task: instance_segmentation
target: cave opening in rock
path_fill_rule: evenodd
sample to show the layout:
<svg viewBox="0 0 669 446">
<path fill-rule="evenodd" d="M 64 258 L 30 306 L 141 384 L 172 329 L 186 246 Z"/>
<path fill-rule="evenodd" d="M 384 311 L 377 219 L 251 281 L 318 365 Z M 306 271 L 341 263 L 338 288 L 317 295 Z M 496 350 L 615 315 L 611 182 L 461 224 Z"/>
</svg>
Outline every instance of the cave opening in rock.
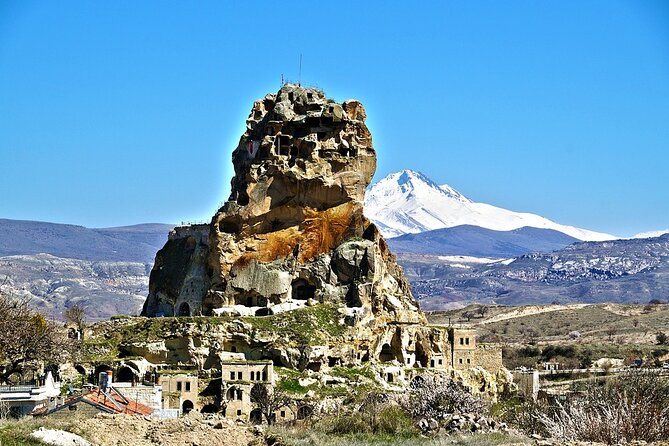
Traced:
<svg viewBox="0 0 669 446">
<path fill-rule="evenodd" d="M 392 351 L 390 344 L 386 343 L 385 342 L 382 347 L 381 351 L 379 355 L 379 360 L 383 362 L 387 362 L 391 361 L 396 358 L 395 357 Z"/>
<path fill-rule="evenodd" d="M 271 308 L 267 307 L 263 307 L 256 310 L 255 315 L 256 316 L 269 316 L 274 314 L 273 310 Z"/>
<path fill-rule="evenodd" d="M 313 299 L 315 296 L 316 287 L 310 284 L 304 279 L 297 279 L 292 282 L 292 298 L 295 300 L 304 300 Z"/>
<path fill-rule="evenodd" d="M 218 411 L 218 406 L 215 404 L 207 404 L 203 406 L 201 410 L 201 413 L 217 413 Z"/>
<path fill-rule="evenodd" d="M 179 307 L 178 316 L 187 317 L 191 316 L 191 311 L 190 306 L 187 302 L 183 302 Z"/>
<path fill-rule="evenodd" d="M 356 283 L 352 283 L 349 288 L 345 297 L 346 302 L 346 306 L 350 308 L 362 307 L 362 302 L 359 295 L 359 291 Z"/>
</svg>

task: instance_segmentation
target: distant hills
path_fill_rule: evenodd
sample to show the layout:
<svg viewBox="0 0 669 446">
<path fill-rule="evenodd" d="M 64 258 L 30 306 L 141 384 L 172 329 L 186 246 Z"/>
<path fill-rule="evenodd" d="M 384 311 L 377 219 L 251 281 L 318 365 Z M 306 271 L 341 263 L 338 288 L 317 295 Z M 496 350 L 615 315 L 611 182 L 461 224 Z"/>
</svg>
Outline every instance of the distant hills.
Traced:
<svg viewBox="0 0 669 446">
<path fill-rule="evenodd" d="M 654 238 L 619 240 L 600 242 L 579 242 L 553 252 L 527 254 L 505 261 L 470 258 L 454 258 L 414 254 L 399 254 L 400 262 L 404 267 L 417 297 L 424 309 L 443 309 L 473 302 L 486 302 L 511 305 L 558 303 L 594 303 L 607 302 L 622 303 L 647 302 L 653 299 L 667 300 L 669 296 L 669 234 Z"/>
<path fill-rule="evenodd" d="M 119 261 L 147 263 L 152 264 L 156 253 L 167 240 L 167 235 L 174 225 L 160 224 L 143 224 L 121 227 L 94 229 L 73 225 L 31 221 L 0 219 L 0 256 L 25 255 L 44 253 L 58 257 L 76 259 L 98 261 Z"/>
<path fill-rule="evenodd" d="M 497 231 L 470 225 L 464 225 L 455 227 L 439 229 L 415 234 L 408 234 L 387 240 L 393 253 L 400 253 L 442 255 L 456 255 L 491 258 L 511 258 L 533 252 L 548 252 L 561 249 L 579 240 L 555 230 L 525 227 L 509 231 Z"/>
<path fill-rule="evenodd" d="M 60 318 L 64 310 L 77 303 L 83 305 L 89 320 L 104 319 L 116 314 L 138 314 L 148 293 L 148 278 L 156 253 L 166 242 L 168 233 L 174 226 L 162 224 L 144 224 L 122 227 L 95 229 L 72 225 L 30 221 L 0 219 L 0 287 L 5 292 L 30 298 L 32 304 L 51 317 Z"/>
</svg>

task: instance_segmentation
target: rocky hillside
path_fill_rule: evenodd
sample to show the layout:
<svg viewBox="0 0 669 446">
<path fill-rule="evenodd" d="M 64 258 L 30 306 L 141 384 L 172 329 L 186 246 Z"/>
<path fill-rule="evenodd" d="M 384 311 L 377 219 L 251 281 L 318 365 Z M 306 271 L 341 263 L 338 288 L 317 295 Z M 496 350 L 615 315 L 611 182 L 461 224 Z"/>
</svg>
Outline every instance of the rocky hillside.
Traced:
<svg viewBox="0 0 669 446">
<path fill-rule="evenodd" d="M 117 314 L 137 315 L 148 292 L 148 278 L 156 251 L 163 245 L 172 226 L 159 224 L 146 224 L 115 228 L 91 229 L 80 226 L 28 221 L 0 219 L 0 286 L 4 292 L 30 298 L 33 305 L 52 317 L 60 318 L 63 310 L 77 303 L 84 306 L 90 320 L 105 319 Z"/>
<path fill-rule="evenodd" d="M 406 272 L 412 280 L 414 292 L 425 308 L 437 309 L 469 302 L 492 302 L 510 305 L 519 305 L 558 302 L 563 303 L 573 303 L 618 302 L 623 303 L 646 302 L 652 299 L 666 299 L 669 295 L 669 234 L 655 238 L 576 243 L 556 252 L 527 254 L 508 261 L 468 262 L 466 258 L 455 264 L 452 260 L 444 261 L 435 256 L 405 256 L 402 261 Z"/>
<path fill-rule="evenodd" d="M 26 256 L 8 256 L 0 257 L 0 289 L 6 293 L 30 298 L 32 304 L 44 313 L 57 319 L 61 317 L 63 310 L 75 304 L 84 306 L 88 320 L 105 319 L 117 314 L 138 315 L 148 290 L 148 273 L 151 265 L 135 262 L 94 261 L 60 258 L 45 253 Z"/>
</svg>

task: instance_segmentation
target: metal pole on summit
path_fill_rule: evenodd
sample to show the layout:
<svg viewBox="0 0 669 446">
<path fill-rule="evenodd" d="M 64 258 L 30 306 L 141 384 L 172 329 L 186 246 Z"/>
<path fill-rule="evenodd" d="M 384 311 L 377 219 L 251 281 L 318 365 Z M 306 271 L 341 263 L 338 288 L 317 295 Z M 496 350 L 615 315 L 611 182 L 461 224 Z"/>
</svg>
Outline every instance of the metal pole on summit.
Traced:
<svg viewBox="0 0 669 446">
<path fill-rule="evenodd" d="M 298 80 L 298 86 L 301 86 L 301 78 L 302 60 L 302 53 L 300 53 L 299 65 Z"/>
</svg>

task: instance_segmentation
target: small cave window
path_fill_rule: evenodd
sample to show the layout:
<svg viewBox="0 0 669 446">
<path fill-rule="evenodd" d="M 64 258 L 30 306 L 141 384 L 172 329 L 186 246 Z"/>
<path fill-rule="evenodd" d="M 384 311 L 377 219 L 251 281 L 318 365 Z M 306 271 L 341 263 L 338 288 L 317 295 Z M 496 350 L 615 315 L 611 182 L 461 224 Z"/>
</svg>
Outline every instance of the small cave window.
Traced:
<svg viewBox="0 0 669 446">
<path fill-rule="evenodd" d="M 234 353 L 238 352 L 237 351 L 237 347 L 233 345 L 233 346 L 230 347 L 230 351 Z"/>
<path fill-rule="evenodd" d="M 320 371 L 321 367 L 321 363 L 319 362 L 310 362 L 307 366 L 306 368 L 309 370 L 316 372 Z"/>
<path fill-rule="evenodd" d="M 387 382 L 392 383 L 394 378 L 392 373 L 388 372 L 390 373 L 387 373 Z"/>
</svg>

